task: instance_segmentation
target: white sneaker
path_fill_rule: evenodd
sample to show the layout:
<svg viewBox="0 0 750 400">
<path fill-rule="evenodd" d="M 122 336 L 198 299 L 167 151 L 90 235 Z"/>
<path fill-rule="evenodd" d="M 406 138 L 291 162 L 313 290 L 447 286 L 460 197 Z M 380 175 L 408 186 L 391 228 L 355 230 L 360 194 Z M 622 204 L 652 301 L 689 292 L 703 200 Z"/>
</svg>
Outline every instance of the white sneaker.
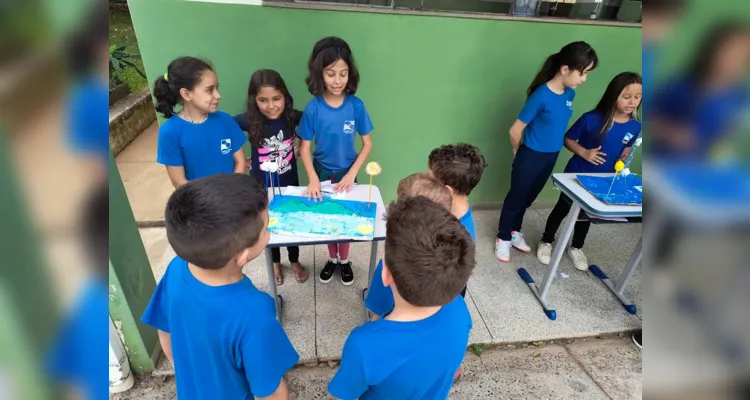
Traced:
<svg viewBox="0 0 750 400">
<path fill-rule="evenodd" d="M 499 239 L 496 239 L 495 250 L 495 255 L 498 260 L 502 262 L 509 262 L 510 255 L 511 241 L 503 241 Z"/>
<path fill-rule="evenodd" d="M 582 250 L 583 249 L 577 249 L 570 246 L 567 251 L 573 262 L 575 268 L 582 271 L 585 271 L 589 269 L 589 265 L 586 257 Z"/>
<path fill-rule="evenodd" d="M 511 245 L 521 251 L 526 253 L 530 253 L 531 249 L 525 241 L 522 233 L 514 231 L 512 233 Z"/>
<path fill-rule="evenodd" d="M 551 260 L 552 244 L 550 243 L 540 242 L 538 248 L 537 253 L 537 257 L 540 263 L 544 265 L 549 265 Z"/>
</svg>

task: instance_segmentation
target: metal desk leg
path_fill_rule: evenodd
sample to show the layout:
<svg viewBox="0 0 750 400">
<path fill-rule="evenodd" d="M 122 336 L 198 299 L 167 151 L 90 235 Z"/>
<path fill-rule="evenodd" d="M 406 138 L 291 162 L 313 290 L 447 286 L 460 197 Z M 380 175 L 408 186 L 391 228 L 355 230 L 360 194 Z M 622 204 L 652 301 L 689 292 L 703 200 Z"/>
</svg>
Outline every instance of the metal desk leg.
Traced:
<svg viewBox="0 0 750 400">
<path fill-rule="evenodd" d="M 541 289 L 539 289 L 530 275 L 524 268 L 519 268 L 517 272 L 527 285 L 543 307 L 545 313 L 551 321 L 556 319 L 556 311 L 550 307 L 546 301 L 546 296 L 553 280 L 555 276 L 564 251 L 571 236 L 581 208 L 579 203 L 574 200 L 563 227 L 562 235 L 557 240 L 551 259 L 549 266 L 541 283 Z"/>
<path fill-rule="evenodd" d="M 625 267 L 622 272 L 616 284 L 614 286 L 611 280 L 598 266 L 594 265 L 590 266 L 590 271 L 605 284 L 605 285 L 618 299 L 627 312 L 631 314 L 636 314 L 637 310 L 636 306 L 628 299 L 624 296 L 623 292 L 631 278 L 635 269 L 642 259 L 642 237 L 638 243 Z"/>
<path fill-rule="evenodd" d="M 371 243 L 370 261 L 368 270 L 368 274 L 367 287 L 363 289 L 362 295 L 363 303 L 366 298 L 370 283 L 371 283 L 375 268 L 376 268 L 377 260 L 378 241 L 374 240 Z M 365 307 L 366 317 L 368 322 L 372 317 L 371 312 Z"/>
<path fill-rule="evenodd" d="M 272 251 L 270 247 L 265 248 L 265 255 L 267 267 L 268 280 L 268 284 L 269 290 L 271 296 L 274 300 L 276 305 L 276 316 L 278 321 L 281 322 L 281 310 L 283 306 L 283 300 L 281 296 L 277 294 L 277 288 L 275 282 L 275 278 L 273 266 L 272 255 Z"/>
</svg>

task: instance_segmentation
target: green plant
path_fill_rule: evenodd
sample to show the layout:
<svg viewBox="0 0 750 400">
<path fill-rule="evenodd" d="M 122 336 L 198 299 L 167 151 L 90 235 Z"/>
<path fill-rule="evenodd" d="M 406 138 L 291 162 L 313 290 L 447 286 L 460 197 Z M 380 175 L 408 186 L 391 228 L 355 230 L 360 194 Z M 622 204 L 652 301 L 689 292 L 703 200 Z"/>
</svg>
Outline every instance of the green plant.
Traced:
<svg viewBox="0 0 750 400">
<path fill-rule="evenodd" d="M 114 79 L 116 84 L 122 83 L 115 75 L 125 72 L 127 68 L 131 68 L 137 72 L 142 78 L 147 79 L 145 73 L 140 70 L 133 62 L 132 60 L 139 60 L 141 55 L 129 53 L 125 50 L 127 46 L 110 45 L 109 50 L 109 65 L 110 79 Z"/>
<path fill-rule="evenodd" d="M 476 344 L 471 344 L 469 347 L 469 351 L 470 351 L 475 355 L 480 358 L 485 349 L 485 344 L 481 343 L 474 343 Z"/>
</svg>

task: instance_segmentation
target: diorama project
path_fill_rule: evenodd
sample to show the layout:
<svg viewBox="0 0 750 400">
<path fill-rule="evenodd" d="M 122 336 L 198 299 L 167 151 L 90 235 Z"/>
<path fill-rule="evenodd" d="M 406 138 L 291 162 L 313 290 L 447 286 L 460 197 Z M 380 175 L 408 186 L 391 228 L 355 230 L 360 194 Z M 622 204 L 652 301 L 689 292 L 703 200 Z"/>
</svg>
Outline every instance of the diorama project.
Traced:
<svg viewBox="0 0 750 400">
<path fill-rule="evenodd" d="M 598 199 L 608 204 L 615 205 L 642 205 L 642 180 L 636 175 L 608 177 L 580 175 L 577 175 L 578 182 L 588 191 Z"/>
<path fill-rule="evenodd" d="M 371 162 L 366 166 L 366 171 L 370 177 L 370 187 L 367 202 L 363 201 L 345 200 L 333 193 L 333 184 L 329 182 L 328 186 L 330 193 L 323 189 L 324 196 L 322 200 L 312 200 L 303 195 L 304 187 L 287 187 L 284 195 L 274 194 L 269 207 L 269 219 L 268 228 L 271 233 L 293 236 L 316 238 L 326 240 L 356 240 L 369 241 L 373 240 L 376 214 L 377 210 L 377 204 L 370 201 L 371 194 L 372 176 L 379 174 L 382 170 L 377 163 Z"/>
<path fill-rule="evenodd" d="M 628 157 L 625 161 L 617 161 L 615 167 L 616 175 L 604 177 L 600 176 L 577 175 L 578 182 L 588 191 L 598 199 L 608 204 L 615 205 L 642 205 L 642 181 L 639 176 L 630 173 L 629 165 L 633 158 L 635 152 L 642 142 L 641 137 L 636 141 Z"/>
<path fill-rule="evenodd" d="M 368 241 L 373 239 L 377 206 L 373 203 L 358 201 L 333 199 L 325 196 L 322 200 L 309 200 L 305 197 L 282 195 L 276 195 L 269 205 L 269 219 L 268 228 L 271 233 L 284 235 L 326 239 L 357 240 Z"/>
</svg>

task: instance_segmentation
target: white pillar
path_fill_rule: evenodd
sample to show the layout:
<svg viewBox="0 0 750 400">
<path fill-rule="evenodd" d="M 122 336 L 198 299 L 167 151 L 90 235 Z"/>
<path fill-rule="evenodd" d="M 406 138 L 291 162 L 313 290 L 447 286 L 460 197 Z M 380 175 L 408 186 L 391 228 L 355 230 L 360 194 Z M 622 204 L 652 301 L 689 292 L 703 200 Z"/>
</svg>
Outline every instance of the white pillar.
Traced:
<svg viewBox="0 0 750 400">
<path fill-rule="evenodd" d="M 109 320 L 109 383 L 110 393 L 119 393 L 129 390 L 134 384 L 134 378 L 131 372 L 127 355 L 116 329 L 110 317 Z"/>
</svg>

